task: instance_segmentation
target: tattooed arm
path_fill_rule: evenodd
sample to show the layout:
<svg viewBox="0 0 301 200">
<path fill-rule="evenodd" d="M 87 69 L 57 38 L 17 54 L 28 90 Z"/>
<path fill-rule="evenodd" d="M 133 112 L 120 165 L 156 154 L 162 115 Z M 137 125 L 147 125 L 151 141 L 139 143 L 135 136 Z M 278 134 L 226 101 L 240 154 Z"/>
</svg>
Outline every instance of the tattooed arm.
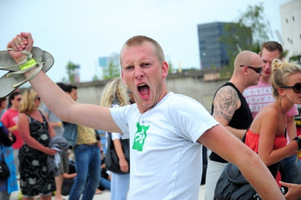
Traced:
<svg viewBox="0 0 301 200">
<path fill-rule="evenodd" d="M 220 88 L 216 94 L 214 99 L 213 101 L 214 107 L 213 112 L 213 116 L 219 123 L 225 127 L 232 133 L 237 137 L 241 140 L 246 130 L 242 129 L 238 129 L 231 127 L 228 125 L 232 118 L 235 112 L 241 105 L 241 103 L 238 95 L 236 91 L 233 87 L 229 86 L 225 86 L 225 87 Z"/>
</svg>

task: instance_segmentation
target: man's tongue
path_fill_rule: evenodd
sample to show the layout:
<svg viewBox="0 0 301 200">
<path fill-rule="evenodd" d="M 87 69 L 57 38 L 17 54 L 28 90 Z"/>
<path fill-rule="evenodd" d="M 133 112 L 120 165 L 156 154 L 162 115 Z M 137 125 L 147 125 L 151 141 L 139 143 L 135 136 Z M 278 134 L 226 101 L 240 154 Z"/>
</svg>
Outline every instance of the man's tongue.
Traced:
<svg viewBox="0 0 301 200">
<path fill-rule="evenodd" d="M 139 92 L 142 97 L 147 97 L 145 96 L 149 95 L 149 87 L 146 85 L 139 87 Z"/>
</svg>

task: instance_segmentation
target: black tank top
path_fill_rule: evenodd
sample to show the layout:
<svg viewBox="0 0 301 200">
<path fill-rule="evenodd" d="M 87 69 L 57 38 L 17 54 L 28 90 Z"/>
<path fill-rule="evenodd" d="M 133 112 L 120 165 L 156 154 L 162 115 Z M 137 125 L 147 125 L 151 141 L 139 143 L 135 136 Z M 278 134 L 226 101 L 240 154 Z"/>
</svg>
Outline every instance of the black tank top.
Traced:
<svg viewBox="0 0 301 200">
<path fill-rule="evenodd" d="M 229 86 L 233 87 L 236 91 L 238 95 L 241 102 L 241 104 L 240 108 L 236 110 L 231 120 L 228 125 L 234 128 L 239 129 L 248 129 L 251 124 L 253 120 L 253 118 L 251 112 L 247 103 L 244 97 L 241 93 L 235 86 L 233 83 L 229 82 L 227 82 L 217 90 L 217 91 L 223 87 L 228 86 Z M 209 157 L 211 160 L 224 163 L 227 163 L 227 161 L 222 158 L 215 153 L 213 151 Z M 214 110 L 214 106 L 212 102 L 211 114 Z M 213 99 L 215 98 L 216 92 L 215 94 Z"/>
</svg>

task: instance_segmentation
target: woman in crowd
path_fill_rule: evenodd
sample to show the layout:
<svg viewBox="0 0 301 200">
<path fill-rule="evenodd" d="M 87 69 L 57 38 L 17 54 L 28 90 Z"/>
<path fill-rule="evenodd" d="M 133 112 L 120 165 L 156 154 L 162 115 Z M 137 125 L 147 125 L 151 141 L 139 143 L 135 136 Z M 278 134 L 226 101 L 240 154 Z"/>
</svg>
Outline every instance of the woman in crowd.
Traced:
<svg viewBox="0 0 301 200">
<path fill-rule="evenodd" d="M 129 172 L 129 163 L 126 161 L 124 153 L 122 150 L 121 141 L 120 143 L 121 133 L 111 133 L 112 139 L 114 144 L 115 150 L 119 159 L 120 170 L 127 174 L 122 174 L 112 173 L 111 186 L 111 200 L 126 200 L 127 194 L 129 187 L 129 173 L 126 172 Z M 129 97 L 126 86 L 125 86 L 120 78 L 118 78 L 111 81 L 106 85 L 102 94 L 101 101 L 100 105 L 107 107 L 115 107 L 124 106 L 129 104 Z"/>
<path fill-rule="evenodd" d="M 296 151 L 301 149 L 301 141 L 300 137 L 295 137 L 288 145 L 286 138 L 286 130 L 287 126 L 286 113 L 295 104 L 301 104 L 301 68 L 297 64 L 281 61 L 276 59 L 272 63 L 272 73 L 270 81 L 273 88 L 273 94 L 275 98 L 274 102 L 264 107 L 256 116 L 246 134 L 246 138 L 245 143 L 257 153 L 263 161 L 270 169 L 275 178 L 278 168 L 278 163 L 283 159 L 288 156 L 296 154 Z"/>
<path fill-rule="evenodd" d="M 20 186 L 23 196 L 23 200 L 33 200 L 35 195 L 40 195 L 42 200 L 51 200 L 52 191 L 55 191 L 55 184 L 54 179 L 48 171 L 47 160 L 48 155 L 55 155 L 56 151 L 49 148 L 48 145 L 51 137 L 55 137 L 55 132 L 48 123 L 45 117 L 38 109 L 41 99 L 33 89 L 28 89 L 23 92 L 22 99 L 20 103 L 20 112 L 18 122 L 19 131 L 24 143 L 19 152 L 20 170 Z"/>
<path fill-rule="evenodd" d="M 16 175 L 16 170 L 14 162 L 13 153 L 13 149 L 11 145 L 16 141 L 16 137 L 11 133 L 8 130 L 0 120 L 0 151 L 4 156 L 4 160 L 9 168 L 10 174 L 10 176 L 5 180 L 0 180 L 0 200 L 9 200 L 10 198 L 11 193 L 18 190 L 18 187 Z M 6 107 L 6 98 L 0 98 L 0 119 L 1 119 L 2 114 Z M 0 161 L 2 161 L 2 157 L 0 153 Z"/>
</svg>

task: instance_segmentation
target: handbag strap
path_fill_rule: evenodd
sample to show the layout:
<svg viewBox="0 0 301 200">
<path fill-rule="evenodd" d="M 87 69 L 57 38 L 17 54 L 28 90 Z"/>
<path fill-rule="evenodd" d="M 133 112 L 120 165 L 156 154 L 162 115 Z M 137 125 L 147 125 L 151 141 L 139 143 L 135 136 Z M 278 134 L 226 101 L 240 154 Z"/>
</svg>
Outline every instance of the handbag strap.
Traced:
<svg viewBox="0 0 301 200">
<path fill-rule="evenodd" d="M 112 146 L 112 143 L 114 146 L 112 139 L 112 133 L 111 132 L 107 132 L 108 136 L 107 147 L 109 150 Z"/>
</svg>

